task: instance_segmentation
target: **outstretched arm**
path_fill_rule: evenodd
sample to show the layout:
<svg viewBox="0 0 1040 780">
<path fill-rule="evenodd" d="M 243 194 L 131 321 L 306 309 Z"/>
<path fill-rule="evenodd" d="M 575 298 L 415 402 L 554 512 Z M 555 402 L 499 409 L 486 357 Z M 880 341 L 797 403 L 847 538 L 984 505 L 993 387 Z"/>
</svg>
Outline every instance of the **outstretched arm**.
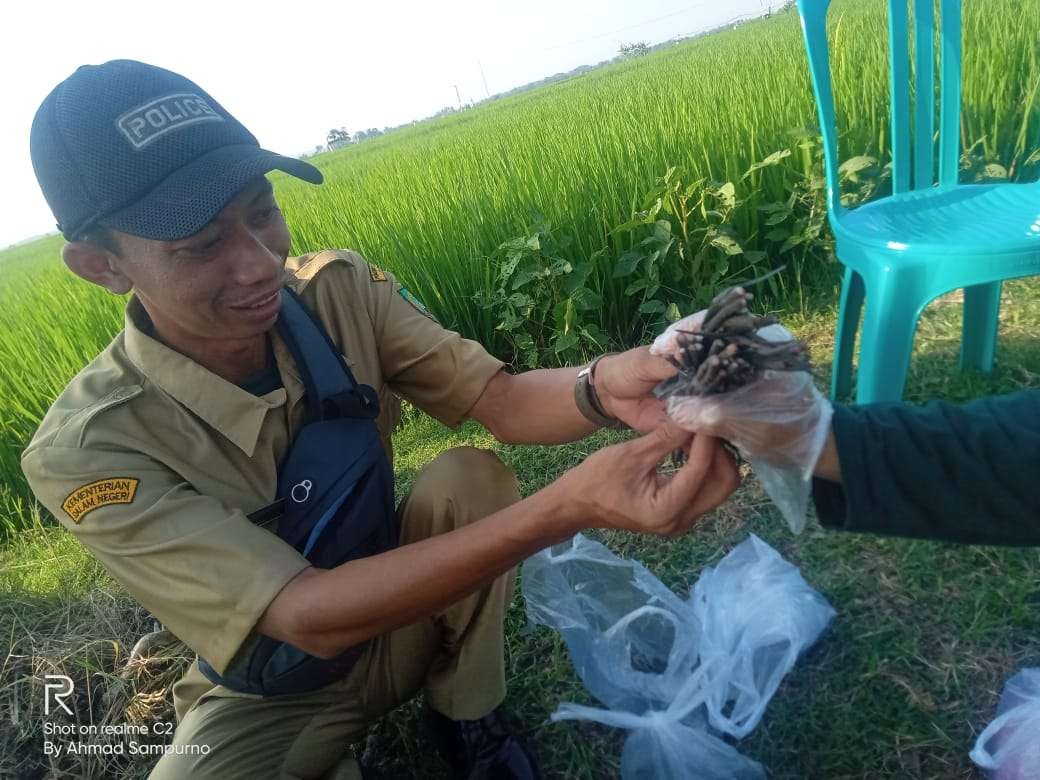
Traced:
<svg viewBox="0 0 1040 780">
<path fill-rule="evenodd" d="M 554 444 L 577 440 L 591 433 L 597 426 L 584 417 L 575 404 L 574 387 L 580 368 L 533 370 L 514 375 L 502 371 L 490 380 L 469 415 L 487 427 L 500 442 L 522 444 Z M 619 354 L 604 357 L 596 364 L 593 382 L 599 402 L 606 413 L 638 431 L 645 433 L 656 428 L 665 418 L 663 404 L 651 394 L 657 383 L 675 373 L 675 368 L 662 358 L 650 355 L 648 347 L 638 347 Z"/>
<path fill-rule="evenodd" d="M 936 401 L 921 407 L 897 403 L 876 404 L 859 407 L 835 406 L 831 435 L 815 471 L 814 498 L 821 523 L 830 528 L 978 544 L 1040 545 L 1040 493 L 1035 484 L 1040 474 L 1040 391 L 1034 390 L 980 399 L 962 406 Z"/>
<path fill-rule="evenodd" d="M 685 534 L 701 515 L 720 504 L 736 488 L 739 478 L 731 458 L 713 437 L 694 437 L 688 463 L 671 477 L 659 474 L 656 467 L 663 457 L 677 447 L 689 445 L 691 436 L 671 426 L 663 426 L 649 435 L 599 450 L 538 493 L 463 528 L 326 570 L 308 569 L 296 576 L 271 602 L 257 626 L 258 632 L 290 643 L 318 657 L 332 657 L 351 646 L 442 609 L 485 584 L 535 552 L 588 527 L 622 529 L 665 535 Z"/>
</svg>

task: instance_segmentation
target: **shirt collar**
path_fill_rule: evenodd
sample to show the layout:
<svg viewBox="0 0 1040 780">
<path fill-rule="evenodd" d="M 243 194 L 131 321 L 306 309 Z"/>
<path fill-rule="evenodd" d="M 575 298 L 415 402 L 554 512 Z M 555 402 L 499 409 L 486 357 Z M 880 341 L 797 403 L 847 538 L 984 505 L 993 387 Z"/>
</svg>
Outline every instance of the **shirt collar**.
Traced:
<svg viewBox="0 0 1040 780">
<path fill-rule="evenodd" d="M 152 382 L 232 442 L 248 456 L 252 456 L 268 411 L 284 405 L 287 391 L 279 389 L 262 397 L 258 397 L 229 382 L 182 354 L 172 349 L 147 333 L 151 326 L 147 315 L 137 298 L 132 296 L 125 311 L 125 343 L 128 356 Z M 278 360 L 280 373 L 285 367 L 284 361 Z"/>
</svg>

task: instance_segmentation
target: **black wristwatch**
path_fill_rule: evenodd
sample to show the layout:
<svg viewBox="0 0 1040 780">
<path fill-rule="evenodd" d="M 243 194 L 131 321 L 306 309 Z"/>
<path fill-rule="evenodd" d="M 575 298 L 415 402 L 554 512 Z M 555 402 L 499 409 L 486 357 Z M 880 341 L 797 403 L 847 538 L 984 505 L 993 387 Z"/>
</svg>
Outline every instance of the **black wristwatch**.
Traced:
<svg viewBox="0 0 1040 780">
<path fill-rule="evenodd" d="M 607 353 L 594 359 L 585 367 L 578 372 L 574 387 L 574 400 L 578 409 L 586 419 L 600 427 L 616 429 L 621 429 L 626 427 L 624 423 L 616 418 L 608 415 L 603 408 L 595 389 L 594 382 L 594 370 L 599 361 L 605 357 L 618 353 Z"/>
</svg>

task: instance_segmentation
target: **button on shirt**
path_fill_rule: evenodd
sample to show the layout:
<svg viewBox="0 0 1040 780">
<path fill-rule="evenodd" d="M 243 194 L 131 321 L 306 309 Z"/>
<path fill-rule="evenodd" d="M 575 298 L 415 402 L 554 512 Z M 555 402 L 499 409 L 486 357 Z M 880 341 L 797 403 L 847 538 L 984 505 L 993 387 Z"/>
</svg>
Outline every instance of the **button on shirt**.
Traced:
<svg viewBox="0 0 1040 780">
<path fill-rule="evenodd" d="M 277 593 L 309 563 L 275 534 L 276 529 L 255 524 L 246 516 L 274 502 L 278 467 L 304 417 L 303 383 L 286 346 L 272 330 L 271 341 L 283 387 L 259 397 L 225 380 L 151 337 L 147 315 L 134 297 L 127 306 L 124 331 L 70 383 L 51 408 L 22 457 L 22 467 L 36 496 L 140 603 L 222 674 Z M 399 395 L 451 427 L 460 424 L 502 364 L 476 343 L 438 325 L 392 277 L 351 251 L 327 251 L 288 260 L 287 280 L 322 321 L 359 382 L 372 386 L 379 393 L 381 409 L 377 425 L 392 463 L 390 435 L 400 413 Z"/>
</svg>

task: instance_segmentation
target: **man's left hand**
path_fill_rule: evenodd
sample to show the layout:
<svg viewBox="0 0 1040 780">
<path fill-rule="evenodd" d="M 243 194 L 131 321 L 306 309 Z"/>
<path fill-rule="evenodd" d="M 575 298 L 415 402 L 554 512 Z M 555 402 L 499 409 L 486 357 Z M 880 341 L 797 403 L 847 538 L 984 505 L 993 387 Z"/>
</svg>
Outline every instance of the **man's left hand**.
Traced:
<svg viewBox="0 0 1040 780">
<path fill-rule="evenodd" d="M 663 403 L 652 394 L 653 388 L 661 381 L 675 374 L 676 370 L 666 359 L 649 354 L 649 346 L 641 346 L 616 355 L 612 355 L 602 358 L 596 366 L 593 379 L 596 392 L 604 411 L 641 433 L 647 433 L 658 427 L 667 417 Z"/>
</svg>

